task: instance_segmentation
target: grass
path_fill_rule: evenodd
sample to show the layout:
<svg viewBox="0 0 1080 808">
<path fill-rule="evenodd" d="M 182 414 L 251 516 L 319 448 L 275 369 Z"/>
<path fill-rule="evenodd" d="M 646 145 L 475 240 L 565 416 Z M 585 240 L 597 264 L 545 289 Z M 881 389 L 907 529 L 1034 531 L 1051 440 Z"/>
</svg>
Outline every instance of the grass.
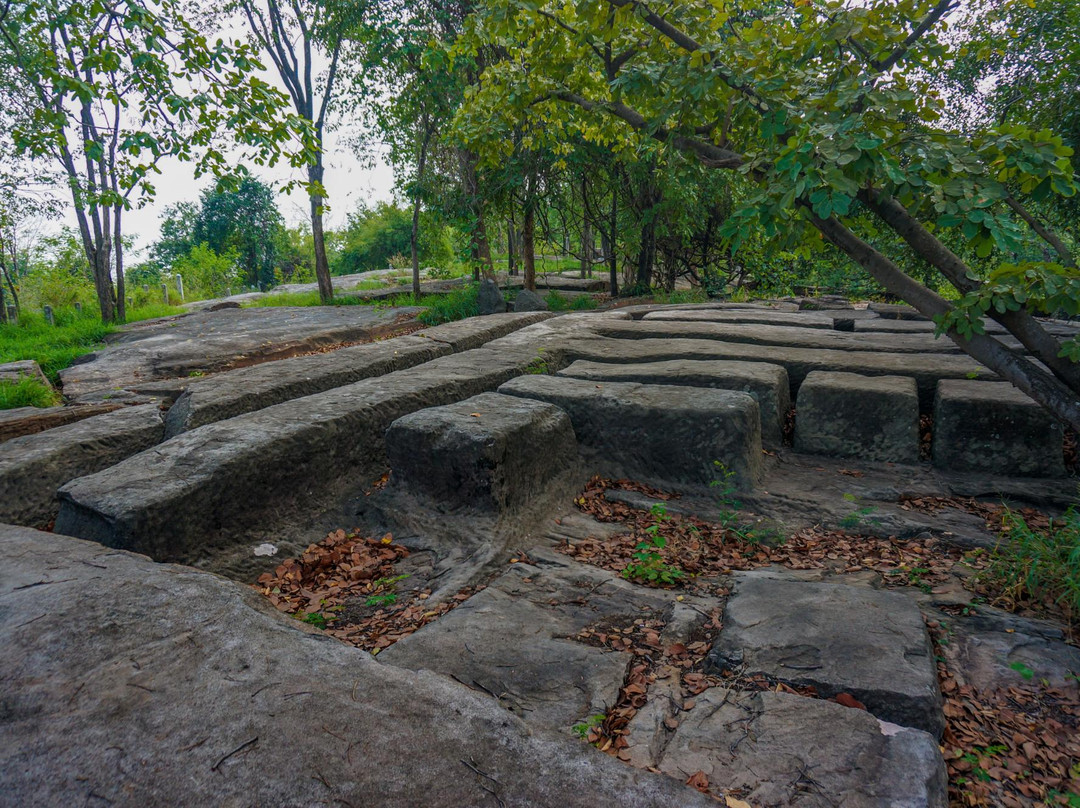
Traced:
<svg viewBox="0 0 1080 808">
<path fill-rule="evenodd" d="M 703 289 L 699 289 L 677 290 L 669 292 L 660 290 L 656 290 L 651 295 L 655 302 L 659 304 L 687 304 L 704 303 L 709 301 L 708 295 Z"/>
<path fill-rule="evenodd" d="M 1032 529 L 1020 514 L 1006 510 L 1002 538 L 992 554 L 989 566 L 980 576 L 1011 605 L 1026 604 L 1060 611 L 1072 626 L 1080 620 L 1080 511 L 1077 506 L 1070 506 L 1060 518 L 1052 519 L 1045 530 Z"/>
<path fill-rule="evenodd" d="M 576 311 L 596 309 L 598 305 L 596 301 L 592 296 L 584 295 L 578 295 L 571 298 L 566 296 L 555 290 L 550 290 L 544 298 L 550 311 L 566 311 L 571 310 Z"/>
<path fill-rule="evenodd" d="M 18 324 L 0 323 L 0 363 L 30 359 L 37 361 L 48 378 L 55 384 L 58 380 L 58 373 L 75 359 L 100 347 L 106 335 L 116 330 L 118 326 L 102 323 L 96 312 L 88 311 L 78 312 L 72 309 L 57 309 L 54 315 L 56 324 L 51 326 L 39 312 L 23 311 L 20 315 Z M 181 313 L 183 309 L 157 304 L 130 310 L 127 321 L 132 322 Z M 23 403 L 4 403 L 40 396 L 25 389 L 17 393 L 9 390 L 0 401 L 0 409 L 27 405 Z"/>
<path fill-rule="evenodd" d="M 35 407 L 42 408 L 54 406 L 60 403 L 60 395 L 37 379 L 24 377 L 15 383 L 7 382 L 0 383 L 0 410 L 5 410 L 23 407 Z"/>
<path fill-rule="evenodd" d="M 321 299 L 317 291 L 309 292 L 275 293 L 243 303 L 243 307 L 304 307 L 321 305 Z M 335 295 L 333 305 L 371 305 L 374 301 L 343 293 Z M 381 285 L 375 288 L 383 288 Z"/>
</svg>

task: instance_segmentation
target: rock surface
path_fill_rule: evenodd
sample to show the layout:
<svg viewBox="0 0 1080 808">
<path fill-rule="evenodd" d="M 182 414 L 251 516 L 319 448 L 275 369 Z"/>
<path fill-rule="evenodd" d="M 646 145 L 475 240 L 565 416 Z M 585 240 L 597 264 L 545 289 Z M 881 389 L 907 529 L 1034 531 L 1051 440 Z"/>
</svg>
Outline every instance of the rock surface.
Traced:
<svg viewBox="0 0 1080 808">
<path fill-rule="evenodd" d="M 163 436 L 162 414 L 156 404 L 151 404 L 125 408 L 94 416 L 68 425 L 13 439 L 0 444 L 0 521 L 37 527 L 46 525 L 56 517 L 59 507 L 56 490 L 72 479 L 108 469 L 128 457 L 154 446 Z"/>
<path fill-rule="evenodd" d="M 545 300 L 539 296 L 536 292 L 528 289 L 522 289 L 517 295 L 514 301 L 514 312 L 547 311 L 549 307 Z"/>
<path fill-rule="evenodd" d="M 43 408 L 31 407 L 21 407 L 8 410 L 0 410 L 0 442 L 62 426 L 82 420 L 86 418 L 116 410 L 124 405 L 117 403 L 105 403 L 81 406 L 60 406 Z"/>
<path fill-rule="evenodd" d="M 919 401 L 915 379 L 899 376 L 865 376 L 851 373 L 816 371 L 808 375 L 799 390 L 795 425 L 794 444 L 797 451 L 841 457 L 857 457 L 869 461 L 915 463 L 919 458 Z"/>
<path fill-rule="evenodd" d="M 710 656 L 710 663 L 716 670 L 727 669 L 749 674 L 763 674 L 777 681 L 814 686 L 820 695 L 831 698 L 845 692 L 860 701 L 879 719 L 923 730 L 939 738 L 944 728 L 935 660 L 922 616 L 914 602 L 903 594 L 847 584 L 812 583 L 796 580 L 784 572 L 756 571 L 734 575 L 735 590 L 726 607 L 723 628 Z"/>
<path fill-rule="evenodd" d="M 129 325 L 117 335 L 110 338 L 108 347 L 80 358 L 70 367 L 59 373 L 65 396 L 79 398 L 94 391 L 122 389 L 136 383 L 213 372 L 272 359 L 282 358 L 340 343 L 359 341 L 383 334 L 402 318 L 412 317 L 423 310 L 415 307 L 381 309 L 365 306 L 323 307 L 322 306 L 229 309 L 212 312 L 199 312 Z"/>
<path fill-rule="evenodd" d="M 0 384 L 7 383 L 14 384 L 26 378 L 32 379 L 51 389 L 52 385 L 35 360 L 21 360 L 12 362 L 0 363 Z"/>
<path fill-rule="evenodd" d="M 479 314 L 484 315 L 501 314 L 507 311 L 505 300 L 496 282 L 490 278 L 486 278 L 480 283 L 478 296 Z"/>
<path fill-rule="evenodd" d="M 750 490 L 760 477 L 762 466 L 759 407 L 748 393 L 713 389 L 629 383 L 598 383 L 565 377 L 531 375 L 512 380 L 500 387 L 498 392 L 546 401 L 568 411 L 587 467 L 604 475 L 677 485 L 707 486 L 719 476 L 717 461 L 735 473 L 736 485 Z"/>
<path fill-rule="evenodd" d="M 473 317 L 436 326 L 417 332 L 417 336 L 424 337 L 448 345 L 455 353 L 480 347 L 489 342 L 521 329 L 544 321 L 555 315 L 546 312 L 508 313 L 504 312 L 481 317 Z"/>
<path fill-rule="evenodd" d="M 0 792 L 12 805 L 202 805 L 507 806 L 564 808 L 621 805 L 633 808 L 709 806 L 715 803 L 672 779 L 632 769 L 576 740 L 530 729 L 488 697 L 441 676 L 390 667 L 276 613 L 254 591 L 207 573 L 165 565 L 72 538 L 0 526 L 0 641 L 6 651 L 0 685 L 5 743 L 0 744 Z"/>
</svg>

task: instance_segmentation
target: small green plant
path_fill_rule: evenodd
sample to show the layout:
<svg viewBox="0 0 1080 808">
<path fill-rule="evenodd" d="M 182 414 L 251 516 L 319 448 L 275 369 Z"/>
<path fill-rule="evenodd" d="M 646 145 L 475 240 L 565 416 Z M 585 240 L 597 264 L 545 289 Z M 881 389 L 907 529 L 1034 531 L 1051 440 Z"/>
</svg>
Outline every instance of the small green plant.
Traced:
<svg viewBox="0 0 1080 808">
<path fill-rule="evenodd" d="M 972 750 L 962 756 L 962 760 L 972 765 L 972 774 L 974 778 L 983 782 L 989 782 L 991 778 L 984 766 L 984 760 L 995 757 L 1007 751 L 1007 747 L 1003 745 L 992 745 L 985 747 L 973 747 Z"/>
<path fill-rule="evenodd" d="M 410 576 L 406 574 L 391 577 L 378 579 L 372 582 L 373 594 L 368 597 L 365 602 L 367 606 L 378 607 L 392 605 L 397 602 L 396 584 Z"/>
<path fill-rule="evenodd" d="M 1029 681 L 1033 679 L 1034 675 L 1034 671 L 1030 668 L 1021 662 L 1017 661 L 1010 664 L 1009 668 L 1019 673 L 1024 680 Z"/>
<path fill-rule="evenodd" d="M 931 570 L 927 568 L 919 567 L 912 567 L 907 569 L 908 585 L 917 587 L 925 593 L 930 594 L 932 590 L 932 586 L 928 582 L 924 581 L 922 576 L 928 574 Z"/>
<path fill-rule="evenodd" d="M 579 738 L 583 739 L 587 738 L 591 730 L 601 725 L 606 719 L 606 714 L 596 714 L 588 717 L 582 722 L 573 725 L 572 730 Z"/>
<path fill-rule="evenodd" d="M 846 530 L 852 530 L 860 527 L 866 522 L 877 525 L 880 521 L 874 518 L 869 518 L 876 510 L 875 506 L 861 504 L 856 496 L 847 492 L 843 496 L 844 500 L 856 505 L 856 509 L 839 520 L 839 526 Z"/>
<path fill-rule="evenodd" d="M 650 510 L 654 518 L 654 523 L 645 529 L 647 538 L 637 544 L 633 556 L 635 560 L 629 563 L 621 573 L 624 578 L 657 585 L 674 585 L 685 575 L 683 571 L 666 563 L 663 559 L 660 551 L 666 547 L 667 539 L 660 534 L 662 523 L 670 518 L 663 503 L 655 503 Z"/>
<path fill-rule="evenodd" d="M 20 407 L 36 407 L 40 408 L 49 407 L 59 404 L 61 400 L 59 394 L 36 378 L 28 377 L 21 377 L 17 382 L 0 382 L 0 410 L 12 409 Z"/>
<path fill-rule="evenodd" d="M 327 628 L 328 622 L 327 617 L 318 612 L 310 612 L 299 618 L 300 620 L 319 629 L 324 630 Z"/>
<path fill-rule="evenodd" d="M 546 360 L 541 354 L 530 361 L 526 369 L 526 373 L 536 375 L 545 375 L 549 374 L 550 370 L 549 366 Z M 543 348 L 538 350 L 542 354 Z"/>
</svg>

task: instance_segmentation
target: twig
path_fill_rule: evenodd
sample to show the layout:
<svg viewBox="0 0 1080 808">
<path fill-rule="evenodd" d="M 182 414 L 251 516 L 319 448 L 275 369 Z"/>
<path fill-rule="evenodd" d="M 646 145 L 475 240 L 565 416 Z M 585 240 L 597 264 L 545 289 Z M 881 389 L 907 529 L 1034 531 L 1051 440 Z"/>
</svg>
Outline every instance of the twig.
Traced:
<svg viewBox="0 0 1080 808">
<path fill-rule="evenodd" d="M 222 757 L 211 767 L 211 771 L 217 771 L 224 762 L 233 756 L 246 749 L 255 745 L 259 739 L 257 735 L 226 754 Z"/>
</svg>

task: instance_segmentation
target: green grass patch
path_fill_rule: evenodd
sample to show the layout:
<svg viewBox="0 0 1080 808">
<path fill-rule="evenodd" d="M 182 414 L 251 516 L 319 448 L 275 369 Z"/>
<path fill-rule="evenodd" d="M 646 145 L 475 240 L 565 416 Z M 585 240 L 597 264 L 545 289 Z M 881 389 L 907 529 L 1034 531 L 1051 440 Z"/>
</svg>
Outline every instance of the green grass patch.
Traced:
<svg viewBox="0 0 1080 808">
<path fill-rule="evenodd" d="M 421 323 L 431 326 L 479 315 L 478 291 L 479 287 L 475 283 L 444 295 L 432 295 L 424 296 L 414 304 L 427 307 L 417 318 Z"/>
<path fill-rule="evenodd" d="M 55 390 L 47 386 L 37 379 L 28 377 L 24 377 L 17 382 L 0 382 L 0 410 L 5 410 L 23 407 L 35 407 L 42 408 L 54 406 L 60 403 L 61 398 Z"/>
<path fill-rule="evenodd" d="M 661 304 L 687 304 L 704 303 L 709 301 L 708 295 L 703 289 L 697 288 L 695 289 L 687 289 L 668 292 L 660 290 L 656 290 L 652 295 L 655 302 Z"/>
<path fill-rule="evenodd" d="M 264 297 L 244 302 L 243 307 L 305 307 L 322 305 L 318 291 L 310 292 L 272 293 Z M 345 305 L 371 305 L 379 301 L 373 301 L 344 293 L 340 293 L 334 296 L 332 305 L 338 306 Z M 383 288 L 383 285 L 379 285 L 374 288 Z"/>
<path fill-rule="evenodd" d="M 22 311 L 18 324 L 0 323 L 0 363 L 30 359 L 36 360 L 52 383 L 58 382 L 58 372 L 69 365 L 79 356 L 91 352 L 100 346 L 106 335 L 116 330 L 116 326 L 102 323 L 96 311 L 85 310 L 81 313 L 72 308 L 57 310 L 54 315 L 56 325 L 50 325 L 40 312 Z M 127 322 L 131 322 L 182 313 L 183 309 L 157 304 L 130 310 Z"/>
<path fill-rule="evenodd" d="M 1041 611 L 1058 612 L 1073 626 L 1080 622 L 1080 509 L 1071 505 L 1060 518 L 1050 519 L 1047 529 L 1036 529 L 1030 526 L 1020 514 L 1006 509 L 1003 520 L 1004 526 L 1001 540 L 991 555 L 989 565 L 980 575 L 981 582 L 987 584 L 991 591 L 999 592 L 1001 601 L 1010 607 L 1027 606 Z"/>
</svg>

